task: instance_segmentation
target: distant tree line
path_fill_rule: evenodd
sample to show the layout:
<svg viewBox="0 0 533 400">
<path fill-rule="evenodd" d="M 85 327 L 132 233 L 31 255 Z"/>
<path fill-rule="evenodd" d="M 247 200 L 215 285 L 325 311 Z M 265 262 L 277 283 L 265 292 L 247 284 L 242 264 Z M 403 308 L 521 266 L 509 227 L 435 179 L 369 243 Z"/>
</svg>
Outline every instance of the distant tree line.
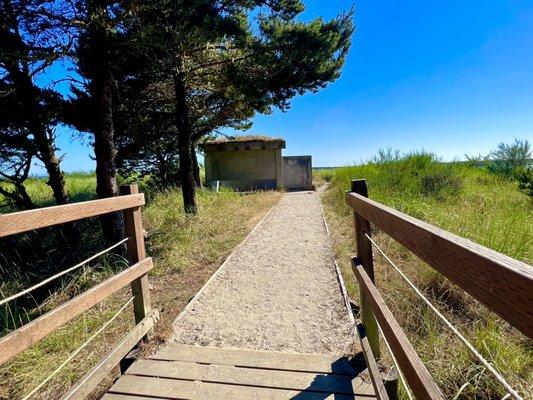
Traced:
<svg viewBox="0 0 533 400">
<path fill-rule="evenodd" d="M 256 113 L 268 114 L 275 108 L 287 110 L 294 95 L 317 91 L 338 78 L 348 53 L 353 27 L 351 10 L 327 22 L 319 18 L 306 23 L 300 17 L 305 5 L 299 0 L 152 0 L 143 2 L 103 0 L 0 0 L 0 193 L 20 208 L 36 207 L 23 185 L 36 159 L 44 165 L 56 204 L 65 204 L 70 202 L 56 142 L 56 127 L 61 123 L 89 135 L 96 163 L 97 193 L 99 199 L 118 195 L 117 172 L 128 174 L 134 172 L 150 176 L 162 185 L 181 185 L 186 213 L 196 213 L 195 187 L 201 185 L 196 150 L 199 143 L 218 134 L 221 128 L 247 129 Z M 118 218 L 112 215 L 102 220 L 105 237 L 111 240 L 120 236 Z M 57 91 L 55 82 L 43 83 L 43 77 L 57 81 L 68 80 L 71 94 L 64 96 Z M 62 68 L 64 76 L 50 73 L 59 63 L 72 67 L 71 73 Z"/>
</svg>

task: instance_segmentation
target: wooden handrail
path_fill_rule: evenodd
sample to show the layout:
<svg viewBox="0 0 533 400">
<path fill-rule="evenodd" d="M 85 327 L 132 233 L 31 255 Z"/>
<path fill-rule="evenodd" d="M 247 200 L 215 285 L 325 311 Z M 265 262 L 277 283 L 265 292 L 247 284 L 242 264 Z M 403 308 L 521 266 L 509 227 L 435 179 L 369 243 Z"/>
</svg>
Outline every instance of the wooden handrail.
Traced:
<svg viewBox="0 0 533 400">
<path fill-rule="evenodd" d="M 370 305 L 387 341 L 391 348 L 402 372 L 408 384 L 415 394 L 417 399 L 430 400 L 444 400 L 443 395 L 411 344 L 377 289 L 370 279 L 362 265 L 359 263 L 359 259 L 352 259 L 352 269 L 358 281 L 360 289 L 364 292 L 365 297 Z"/>
<path fill-rule="evenodd" d="M 68 399 L 84 398 L 120 361 L 143 338 L 149 336 L 158 317 L 157 311 L 151 309 L 148 279 L 148 273 L 153 267 L 152 259 L 146 257 L 141 214 L 141 206 L 145 204 L 144 195 L 139 192 L 137 185 L 126 185 L 120 187 L 121 196 L 97 200 L 0 215 L 0 238 L 6 236 L 115 212 L 122 211 L 124 223 L 124 233 L 127 238 L 128 259 L 131 264 L 128 268 L 5 336 L 0 338 L 0 365 L 6 362 L 45 337 L 120 289 L 129 284 L 131 285 L 136 326 L 127 333 L 102 361 L 87 373 L 82 380 L 65 395 Z"/>
<path fill-rule="evenodd" d="M 158 311 L 152 310 L 147 316 L 128 332 L 122 338 L 113 349 L 112 349 L 89 371 L 62 397 L 62 400 L 77 400 L 86 399 L 90 394 L 99 384 L 114 368 L 149 331 L 153 329 L 155 324 L 159 318 Z"/>
<path fill-rule="evenodd" d="M 533 267 L 456 235 L 414 218 L 355 193 L 348 192 L 346 196 L 346 201 L 356 213 L 408 248 L 416 255 L 508 322 L 527 336 L 533 339 Z"/>
<path fill-rule="evenodd" d="M 138 278 L 146 275 L 147 272 L 153 268 L 152 258 L 145 258 L 145 259 L 115 275 L 72 299 L 57 308 L 54 309 L 0 339 L 0 365 L 39 341 L 77 316 L 91 308 L 101 301 Z"/>
<path fill-rule="evenodd" d="M 6 236 L 65 223 L 118 211 L 139 207 L 145 204 L 144 195 L 137 193 L 133 194 L 89 201 L 57 206 L 46 207 L 42 208 L 0 215 L 0 238 Z"/>
</svg>

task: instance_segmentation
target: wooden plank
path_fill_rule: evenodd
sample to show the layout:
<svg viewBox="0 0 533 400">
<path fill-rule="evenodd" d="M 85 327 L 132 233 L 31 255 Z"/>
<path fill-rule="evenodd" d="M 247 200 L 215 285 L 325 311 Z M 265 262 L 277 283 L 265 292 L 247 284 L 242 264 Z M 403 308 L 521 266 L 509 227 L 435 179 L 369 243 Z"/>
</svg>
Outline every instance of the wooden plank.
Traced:
<svg viewBox="0 0 533 400">
<path fill-rule="evenodd" d="M 129 375 L 124 375 L 110 388 L 109 393 L 126 394 L 141 396 L 149 396 L 162 397 L 168 399 L 193 399 L 195 395 L 197 382 L 193 381 L 182 381 L 157 378 L 140 377 Z"/>
<path fill-rule="evenodd" d="M 136 362 L 128 369 L 127 374 L 185 380 L 200 380 L 204 382 L 231 384 L 249 386 L 299 390 L 309 390 L 321 392 L 349 394 L 355 393 L 358 387 L 365 384 L 360 378 L 343 375 L 273 370 L 267 369 L 247 368 L 224 365 L 191 363 L 176 361 L 141 360 Z"/>
<path fill-rule="evenodd" d="M 34 320 L 0 339 L 0 365 L 34 344 L 42 339 L 55 330 L 90 308 L 99 302 L 140 276 L 147 273 L 153 266 L 151 258 L 146 258 L 140 262 L 111 277 L 105 281 L 99 284 L 51 311 Z"/>
<path fill-rule="evenodd" d="M 358 399 L 365 400 L 375 399 L 375 397 L 362 392 L 356 395 L 334 394 L 323 393 L 311 391 L 299 391 L 280 389 L 264 388 L 208 383 L 200 382 L 196 399 L 208 399 L 217 400 L 221 399 L 228 400 L 256 400 L 260 399 L 283 400 L 350 400 Z"/>
<path fill-rule="evenodd" d="M 166 400 L 166 399 L 159 397 L 147 397 L 145 396 L 127 395 L 107 393 L 100 399 L 103 400 Z"/>
<path fill-rule="evenodd" d="M 128 209 L 123 211 L 124 219 L 124 226 L 125 236 L 129 238 L 128 243 L 128 258 L 131 265 L 138 262 L 146 257 L 144 238 L 141 213 L 141 206 Z M 149 285 L 147 273 L 146 274 L 131 282 L 132 293 L 134 297 L 134 311 L 136 324 L 142 321 L 151 310 Z M 131 195 L 138 194 L 138 185 L 124 185 L 120 187 L 120 195 Z"/>
<path fill-rule="evenodd" d="M 149 330 L 153 328 L 158 317 L 158 312 L 152 312 L 125 335 L 116 346 L 105 355 L 100 362 L 84 375 L 84 377 L 61 398 L 64 400 L 85 399 L 98 385 L 104 378 L 108 376 L 111 372 L 128 353 L 146 334 Z"/>
<path fill-rule="evenodd" d="M 368 340 L 364 326 L 360 324 L 357 324 L 357 330 L 362 350 L 366 363 L 367 367 L 372 383 L 376 397 L 380 400 L 390 400 L 384 384 L 381 373 L 377 365 L 375 358 Z"/>
<path fill-rule="evenodd" d="M 115 394 L 128 394 L 138 396 L 158 397 L 168 399 L 174 399 L 231 400 L 252 400 L 259 399 L 282 400 L 294 399 L 305 400 L 353 400 L 355 396 L 349 395 L 320 393 L 311 391 L 302 391 L 254 387 L 248 386 L 230 385 L 205 382 L 143 377 L 128 375 L 123 375 L 108 392 Z M 363 392 L 356 395 L 355 399 L 376 399 L 371 395 Z"/>
<path fill-rule="evenodd" d="M 371 236 L 370 222 L 354 210 L 354 222 L 355 236 L 357 247 L 357 254 L 361 263 L 372 282 L 375 282 L 374 277 L 373 255 L 372 246 L 365 235 Z M 360 291 L 360 311 L 361 319 L 366 331 L 366 337 L 374 356 L 379 359 L 380 357 L 380 348 L 378 327 L 370 305 L 364 295 L 364 292 Z M 352 180 L 351 187 L 352 192 L 356 193 L 364 197 L 368 197 L 367 185 L 365 180 Z"/>
<path fill-rule="evenodd" d="M 514 259 L 402 213 L 359 195 L 347 192 L 346 200 L 353 209 L 400 243 L 408 248 L 424 261 L 434 268 L 523 333 L 533 340 L 533 267 Z"/>
<path fill-rule="evenodd" d="M 131 208 L 138 207 L 145 204 L 144 194 L 135 194 L 133 195 L 116 197 L 49 207 L 7 214 L 0 215 L 0 237 L 11 235 L 28 231 L 74 221 Z"/>
<path fill-rule="evenodd" d="M 135 362 L 127 369 L 126 374 L 143 376 L 185 380 L 200 380 L 205 372 L 205 367 L 208 365 L 202 365 L 195 362 L 171 361 L 155 360 L 149 359 L 147 360 L 139 360 Z"/>
<path fill-rule="evenodd" d="M 237 349 L 229 349 L 209 347 L 192 346 L 174 343 L 163 348 L 150 358 L 155 359 L 194 362 L 200 362 L 208 364 L 215 364 L 239 366 L 243 367 L 273 369 L 308 372 L 327 373 L 345 374 L 353 376 L 357 374 L 345 356 L 336 355 L 300 354 Z"/>
<path fill-rule="evenodd" d="M 360 286 L 360 290 L 364 290 L 373 309 L 376 318 L 380 325 L 384 335 L 392 350 L 400 368 L 417 399 L 430 400 L 438 399 L 443 400 L 444 398 L 425 366 L 422 362 L 400 326 L 385 303 L 383 299 L 361 265 L 354 265 L 353 270 Z"/>
</svg>

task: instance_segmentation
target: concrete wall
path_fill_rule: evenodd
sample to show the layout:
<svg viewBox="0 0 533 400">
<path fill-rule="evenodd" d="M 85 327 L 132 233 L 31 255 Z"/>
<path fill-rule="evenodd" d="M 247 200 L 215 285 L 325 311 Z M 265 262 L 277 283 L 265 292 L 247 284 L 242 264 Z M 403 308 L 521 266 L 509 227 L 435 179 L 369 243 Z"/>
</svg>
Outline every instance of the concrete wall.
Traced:
<svg viewBox="0 0 533 400">
<path fill-rule="evenodd" d="M 311 156 L 287 156 L 283 158 L 283 187 L 289 190 L 309 190 L 313 188 L 312 179 L 312 160 Z"/>
<path fill-rule="evenodd" d="M 266 149 L 260 150 L 220 151 L 206 152 L 205 158 L 206 184 L 211 185 L 213 181 L 220 181 L 221 185 L 241 190 L 258 189 L 270 189 L 282 187 L 282 172 L 281 149 Z"/>
</svg>

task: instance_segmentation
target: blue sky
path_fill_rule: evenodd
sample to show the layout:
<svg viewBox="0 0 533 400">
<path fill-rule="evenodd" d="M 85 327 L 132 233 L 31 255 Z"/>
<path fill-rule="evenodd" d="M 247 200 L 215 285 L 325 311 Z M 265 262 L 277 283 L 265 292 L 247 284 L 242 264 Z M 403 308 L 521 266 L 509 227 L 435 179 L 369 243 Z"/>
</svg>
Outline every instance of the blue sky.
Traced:
<svg viewBox="0 0 533 400">
<path fill-rule="evenodd" d="M 464 158 L 464 154 L 486 153 L 503 141 L 510 142 L 516 137 L 533 141 L 533 0 L 431 1 L 356 0 L 355 29 L 351 51 L 341 78 L 317 94 L 309 94 L 295 98 L 289 112 L 256 117 L 254 127 L 248 132 L 284 137 L 287 141 L 286 155 L 312 154 L 314 166 L 334 166 L 350 164 L 370 158 L 380 148 L 391 147 L 406 151 L 423 149 L 433 152 L 447 160 Z M 63 166 L 66 171 L 94 169 L 94 162 L 90 159 L 91 149 L 82 145 L 66 131 L 60 131 L 59 146 L 65 155 Z M 352 2 L 341 0 L 308 0 L 304 18 L 309 19 L 319 16 L 331 18 L 341 11 L 350 8 Z"/>
</svg>

